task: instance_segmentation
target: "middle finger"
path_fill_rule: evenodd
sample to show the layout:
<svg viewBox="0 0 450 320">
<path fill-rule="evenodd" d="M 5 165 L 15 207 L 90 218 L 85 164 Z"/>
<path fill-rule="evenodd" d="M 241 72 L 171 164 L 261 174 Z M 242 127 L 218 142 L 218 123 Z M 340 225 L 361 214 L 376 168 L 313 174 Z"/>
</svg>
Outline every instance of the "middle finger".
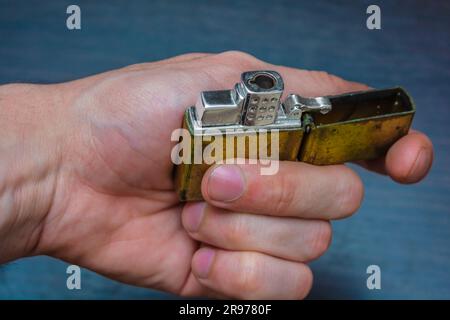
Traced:
<svg viewBox="0 0 450 320">
<path fill-rule="evenodd" d="M 317 220 L 307 220 L 295 218 L 277 217 L 232 212 L 208 205 L 204 202 L 187 203 L 183 209 L 182 218 L 183 225 L 192 238 L 207 244 L 224 249 L 236 251 L 254 251 L 285 259 L 301 262 L 306 262 L 321 256 L 327 249 L 331 240 L 331 227 L 329 221 Z"/>
</svg>

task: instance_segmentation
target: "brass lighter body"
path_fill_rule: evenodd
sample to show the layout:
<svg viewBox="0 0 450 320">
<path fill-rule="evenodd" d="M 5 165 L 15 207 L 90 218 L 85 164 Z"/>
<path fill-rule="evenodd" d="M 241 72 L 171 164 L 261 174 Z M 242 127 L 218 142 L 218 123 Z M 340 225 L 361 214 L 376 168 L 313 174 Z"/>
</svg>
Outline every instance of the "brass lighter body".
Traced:
<svg viewBox="0 0 450 320">
<path fill-rule="evenodd" d="M 278 143 L 277 150 L 279 160 L 300 161 L 316 165 L 328 165 L 360 160 L 368 160 L 382 157 L 393 143 L 408 133 L 415 111 L 414 103 L 405 90 L 399 87 L 387 89 L 366 91 L 326 97 L 325 101 L 311 101 L 309 106 L 296 103 L 300 108 L 293 108 L 287 98 L 278 111 L 278 123 L 264 124 L 238 125 L 242 128 L 250 128 L 256 126 L 260 129 L 266 128 L 268 144 L 262 147 L 269 149 L 264 154 L 271 154 L 270 135 L 276 127 Z M 183 119 L 183 126 L 190 134 L 190 161 L 175 166 L 175 182 L 177 192 L 181 201 L 202 200 L 201 185 L 202 177 L 212 163 L 194 163 L 194 152 L 202 151 L 220 135 L 223 140 L 223 150 L 219 158 L 228 159 L 236 157 L 236 138 L 250 139 L 261 134 L 258 130 L 249 132 L 238 130 L 236 134 L 231 134 L 226 130 L 231 124 L 206 124 L 205 128 L 216 128 L 215 135 L 207 139 L 201 139 L 200 145 L 194 143 L 196 137 L 202 138 L 206 131 L 199 129 L 199 115 L 198 106 L 188 108 Z M 244 92 L 245 97 L 240 106 L 238 105 L 237 120 L 230 116 L 225 120 L 246 122 L 242 115 L 250 117 L 248 112 L 252 107 L 245 99 L 254 99 L 254 93 Z M 246 147 L 244 158 L 260 158 L 260 151 L 252 155 Z M 314 108 L 319 109 L 319 104 L 322 108 L 322 112 L 314 112 Z M 272 87 L 263 89 L 273 94 Z M 231 107 L 229 103 L 226 107 L 229 116 Z M 252 72 L 253 80 L 258 72 Z M 282 81 L 281 78 L 274 77 L 275 81 Z M 214 122 L 219 118 L 214 113 Z M 274 71 L 260 71 L 266 74 Z M 204 116 L 209 109 L 205 109 L 203 115 Z M 272 97 L 272 102 L 278 96 Z M 303 111 L 298 115 L 296 111 Z"/>
</svg>

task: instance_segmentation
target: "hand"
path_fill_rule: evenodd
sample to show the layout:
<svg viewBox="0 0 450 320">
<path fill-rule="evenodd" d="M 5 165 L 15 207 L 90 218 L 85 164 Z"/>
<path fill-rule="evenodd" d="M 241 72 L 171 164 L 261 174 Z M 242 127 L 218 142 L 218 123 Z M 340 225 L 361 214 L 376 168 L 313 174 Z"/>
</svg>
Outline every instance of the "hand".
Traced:
<svg viewBox="0 0 450 320">
<path fill-rule="evenodd" d="M 204 177 L 202 187 L 205 202 L 184 204 L 179 202 L 174 191 L 170 153 L 174 143 L 169 142 L 172 131 L 180 127 L 185 108 L 194 104 L 200 91 L 233 87 L 242 71 L 264 69 L 277 70 L 284 78 L 286 94 L 294 92 L 307 96 L 335 94 L 366 89 L 364 85 L 346 81 L 323 72 L 306 71 L 271 65 L 239 52 L 227 52 L 222 54 L 189 54 L 158 62 L 135 65 L 75 81 L 56 85 L 9 85 L 0 87 L 0 211 L 0 263 L 27 255 L 47 254 L 93 270 L 108 277 L 131 284 L 164 290 L 181 295 L 244 298 L 304 298 L 312 285 L 312 274 L 306 263 L 320 256 L 328 247 L 331 237 L 330 220 L 346 217 L 357 210 L 363 197 L 363 185 L 355 172 L 343 165 L 319 167 L 302 163 L 280 162 L 279 174 L 261 177 L 257 165 L 225 165 L 212 167 Z M 418 132 L 411 132 L 390 149 L 385 159 L 362 163 L 366 167 L 389 175 L 398 182 L 411 183 L 421 180 L 430 168 L 433 154 L 430 139 Z"/>
</svg>

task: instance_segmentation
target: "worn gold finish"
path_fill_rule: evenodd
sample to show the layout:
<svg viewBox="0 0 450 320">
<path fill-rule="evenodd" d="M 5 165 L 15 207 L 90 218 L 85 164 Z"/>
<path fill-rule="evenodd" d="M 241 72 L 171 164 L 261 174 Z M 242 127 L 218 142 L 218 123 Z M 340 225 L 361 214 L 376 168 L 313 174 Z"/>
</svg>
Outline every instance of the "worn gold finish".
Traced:
<svg viewBox="0 0 450 320">
<path fill-rule="evenodd" d="M 279 131 L 279 160 L 301 161 L 318 165 L 324 165 L 342 163 L 349 161 L 373 159 L 383 156 L 392 144 L 407 133 L 410 127 L 415 110 L 412 100 L 402 88 L 392 88 L 330 97 L 332 105 L 332 111 L 326 114 L 305 114 L 302 122 L 303 128 Z M 203 175 L 211 164 L 193 164 L 195 147 L 194 142 L 195 135 L 192 129 L 189 118 L 186 113 L 182 127 L 188 129 L 191 135 L 191 164 L 181 164 L 175 167 L 175 181 L 178 194 L 181 201 L 202 200 L 201 183 Z M 237 152 L 235 140 L 238 136 L 231 136 L 223 134 L 223 152 L 218 158 L 227 159 L 236 157 Z M 203 151 L 211 142 L 203 140 L 200 145 Z M 227 152 L 227 146 L 232 144 L 234 152 Z M 249 138 L 257 133 L 248 134 L 244 133 L 244 137 Z M 253 158 L 246 149 L 245 158 Z M 269 136 L 267 140 L 267 148 L 271 149 Z"/>
<path fill-rule="evenodd" d="M 404 90 L 399 88 L 384 90 L 377 90 L 372 92 L 338 96 L 331 99 L 333 110 L 327 115 L 313 114 L 314 122 L 309 133 L 303 141 L 299 157 L 299 161 L 320 165 L 336 164 L 351 161 L 373 159 L 383 156 L 392 144 L 408 132 L 414 113 L 414 106 Z"/>
<path fill-rule="evenodd" d="M 191 159 L 190 164 L 181 164 L 176 166 L 175 175 L 175 180 L 176 190 L 179 196 L 180 200 L 185 201 L 203 200 L 201 192 L 201 183 L 203 175 L 212 164 L 195 164 L 194 161 L 195 146 L 194 139 L 202 137 L 194 134 L 186 113 L 183 123 L 183 128 L 189 130 L 191 137 Z M 295 130 L 287 130 L 277 132 L 278 138 L 279 159 L 282 160 L 296 161 L 299 151 L 304 132 L 302 128 Z M 250 139 L 254 139 L 260 137 L 258 132 L 246 133 L 237 136 L 222 134 L 223 142 L 223 153 L 214 155 L 216 158 L 225 160 L 235 158 L 239 155 L 237 139 L 246 139 L 246 145 L 244 158 L 250 158 L 248 144 Z M 271 155 L 272 149 L 271 143 L 272 138 L 269 130 L 266 137 L 268 151 L 266 154 Z M 210 144 L 214 141 L 214 136 L 211 141 L 202 140 L 201 145 L 202 152 Z M 253 158 L 259 159 L 259 143 L 258 149 Z M 227 153 L 227 147 L 234 151 Z"/>
</svg>

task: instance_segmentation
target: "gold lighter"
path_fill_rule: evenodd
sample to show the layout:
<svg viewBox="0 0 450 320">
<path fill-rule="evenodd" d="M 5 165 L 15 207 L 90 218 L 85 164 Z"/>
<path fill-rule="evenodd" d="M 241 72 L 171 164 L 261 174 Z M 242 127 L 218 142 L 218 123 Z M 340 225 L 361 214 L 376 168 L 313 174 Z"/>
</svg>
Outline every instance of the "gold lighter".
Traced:
<svg viewBox="0 0 450 320">
<path fill-rule="evenodd" d="M 375 159 L 384 155 L 392 144 L 408 132 L 415 112 L 415 107 L 411 98 L 405 90 L 399 87 L 380 90 L 374 90 L 331 96 L 308 98 L 293 94 L 288 95 L 285 100 L 281 102 L 284 86 L 282 77 L 276 71 L 250 71 L 242 74 L 240 82 L 231 90 L 209 91 L 202 92 L 196 105 L 188 108 L 185 113 L 183 126 L 178 137 L 179 143 L 172 153 L 172 159 L 175 164 L 175 180 L 177 192 L 181 201 L 202 200 L 201 181 L 205 172 L 212 164 L 239 159 L 279 160 L 300 161 L 317 165 L 325 165 L 342 163 L 350 161 Z"/>
</svg>

